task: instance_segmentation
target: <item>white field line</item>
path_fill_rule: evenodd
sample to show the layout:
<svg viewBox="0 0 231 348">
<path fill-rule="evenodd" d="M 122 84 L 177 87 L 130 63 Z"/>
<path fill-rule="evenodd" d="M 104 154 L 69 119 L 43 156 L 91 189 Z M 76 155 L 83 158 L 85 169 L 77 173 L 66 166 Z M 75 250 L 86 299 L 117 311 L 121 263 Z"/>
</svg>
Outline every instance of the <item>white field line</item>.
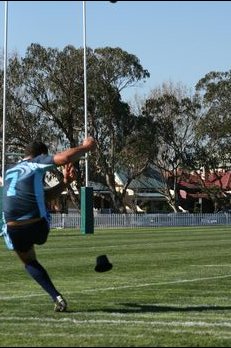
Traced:
<svg viewBox="0 0 231 348">
<path fill-rule="evenodd" d="M 174 329 L 168 328 L 168 332 L 174 334 L 191 334 L 199 336 L 203 336 L 203 335 L 216 337 L 217 338 L 230 340 L 231 336 L 227 332 L 224 336 L 219 332 L 215 332 L 212 330 L 196 330 L 192 332 L 191 330 L 183 329 Z M 105 337 L 105 333 L 93 334 L 87 333 L 85 334 L 77 332 L 74 334 L 68 333 L 68 339 L 69 338 L 90 338 Z M 66 338 L 67 334 L 65 333 L 57 333 L 53 332 L 55 333 L 36 333 L 36 337 L 53 337 Z M 128 338 L 128 334 L 124 334 L 120 333 L 118 334 L 114 334 L 110 333 L 109 337 L 119 338 L 123 337 Z M 29 334 L 28 332 L 22 333 L 24 332 L 17 333 L 18 338 L 19 337 L 29 337 L 34 338 L 34 334 Z M 157 333 L 166 332 L 166 328 L 161 329 L 157 328 L 156 327 L 154 331 L 152 327 L 152 335 L 155 335 Z M 146 337 L 147 339 L 147 331 L 146 329 L 144 334 L 135 334 L 135 336 L 133 332 L 133 338 L 142 338 Z M 0 336 L 12 336 L 12 333 L 8 332 L 3 332 L 5 333 L 0 333 Z"/>
<path fill-rule="evenodd" d="M 218 276 L 199 278 L 189 279 L 181 279 L 173 281 L 165 282 L 157 282 L 140 284 L 132 285 L 128 285 L 109 287 L 80 290 L 79 293 L 97 292 L 101 291 L 102 292 L 109 291 L 113 290 L 113 291 L 117 290 L 121 290 L 131 288 L 135 289 L 136 288 L 140 288 L 154 286 L 167 285 L 174 284 L 178 284 L 196 282 L 201 282 L 207 280 L 223 279 L 231 277 L 231 274 L 230 274 Z M 20 298 L 26 298 L 40 296 L 44 296 L 47 294 L 29 294 L 25 295 L 21 295 L 5 296 L 1 296 L 0 294 L 0 300 L 8 300 Z M 70 294 L 73 292 L 66 292 Z"/>
<path fill-rule="evenodd" d="M 116 248 L 123 249 L 127 249 L 127 248 L 131 249 L 131 245 L 135 249 L 139 248 L 140 250 L 140 246 L 149 248 L 150 249 L 155 248 L 156 250 L 156 246 L 159 246 L 169 244 L 168 240 L 165 241 L 159 242 L 155 242 L 155 243 L 154 247 L 152 244 L 145 242 L 140 241 L 134 242 L 130 241 L 132 242 L 128 244 L 122 244 L 118 246 L 117 244 L 113 245 L 107 245 L 108 250 L 109 248 L 113 249 Z M 100 249 L 105 249 L 105 245 L 101 246 L 102 245 L 98 245 L 96 246 L 84 246 L 87 250 L 93 250 L 97 249 L 102 250 Z M 55 253 L 59 253 L 60 251 L 51 247 L 45 247 L 42 252 L 45 253 L 50 252 Z M 63 245 L 62 250 L 70 249 L 71 250 L 83 250 L 83 246 L 77 246 L 72 247 L 68 246 L 64 246 Z M 189 241 L 186 239 L 182 240 L 176 241 L 171 241 L 172 245 L 175 245 L 184 244 Z M 191 240 L 192 243 L 201 244 L 201 241 L 197 239 L 195 239 Z M 228 240 L 229 242 L 229 239 L 223 239 L 218 241 L 221 242 L 227 243 Z M 213 245 L 213 241 L 211 241 L 211 245 Z"/>
<path fill-rule="evenodd" d="M 200 264 L 202 265 L 197 264 L 188 265 L 191 267 L 231 267 L 231 264 Z"/>
<path fill-rule="evenodd" d="M 131 318 L 138 318 L 138 320 L 149 320 L 150 317 L 153 318 L 153 313 L 141 313 L 139 312 L 129 313 L 109 312 L 111 313 L 103 312 L 99 312 L 94 312 L 94 317 L 103 317 L 104 320 L 111 320 L 111 318 L 115 318 L 115 321 L 120 320 L 126 320 L 129 322 Z M 174 310 L 177 306 L 177 308 L 181 309 L 177 303 L 177 305 L 171 304 L 170 305 L 165 303 L 155 303 L 155 307 L 162 306 L 162 307 L 167 306 L 168 308 L 172 307 Z M 82 312 L 84 311 L 79 312 L 77 311 L 72 314 L 79 316 L 79 315 L 83 315 L 87 317 L 89 316 L 92 317 L 92 312 Z M 213 323 L 216 318 L 213 314 L 206 313 L 206 319 Z M 195 320 L 194 321 L 198 322 L 197 317 L 199 316 L 201 320 L 199 321 L 201 321 L 203 317 L 201 313 L 195 313 L 194 316 Z M 7 321 L 12 319 L 12 317 L 1 315 L 0 318 L 0 322 L 5 320 L 4 319 L 5 317 Z M 196 310 L 199 306 L 200 307 L 206 308 L 206 307 L 210 308 L 210 306 L 201 304 L 197 306 L 192 307 Z M 18 325 L 17 320 L 22 317 L 15 317 L 15 323 L 11 323 L 11 325 L 16 324 L 14 325 Z M 225 322 L 231 324 L 231 317 L 229 318 L 225 318 Z M 66 317 L 65 317 L 64 319 L 70 319 Z M 182 307 L 183 309 L 188 307 Z M 25 316 L 21 318 L 27 318 Z M 64 323 L 60 323 L 61 326 Z M 63 319 L 62 317 L 59 319 Z M 71 320 L 73 319 L 75 318 L 71 318 Z M 154 304 L 149 304 L 152 305 Z M 216 307 L 215 305 L 214 308 Z M 84 319 L 87 320 L 89 319 Z"/>
<path fill-rule="evenodd" d="M 23 322 L 21 321 L 26 321 L 28 326 L 31 325 L 35 325 L 38 323 L 43 325 L 47 325 L 47 323 L 55 324 L 63 324 L 84 325 L 88 324 L 89 325 L 103 324 L 120 325 L 125 325 L 131 324 L 132 326 L 136 325 L 153 326 L 164 326 L 165 330 L 171 327 L 177 327 L 192 328 L 196 327 L 209 328 L 231 328 L 231 322 L 224 321 L 220 322 L 191 321 L 179 321 L 173 320 L 175 321 L 145 320 L 129 320 L 117 319 L 119 320 L 111 319 L 90 319 L 80 320 L 72 318 L 61 318 L 57 319 L 53 318 L 29 317 L 17 317 L 11 316 L 13 317 L 0 317 L 0 321 L 4 322 L 13 321 L 15 325 L 19 325 L 15 321 Z"/>
<path fill-rule="evenodd" d="M 152 286 L 167 285 L 174 284 L 187 283 L 196 282 L 200 282 L 206 280 L 222 279 L 229 278 L 231 277 L 231 274 L 226 274 L 228 275 L 217 276 L 200 278 L 188 279 L 181 279 L 173 281 L 165 282 L 157 282 L 140 284 L 132 285 L 127 285 L 115 287 L 100 288 L 94 289 L 89 289 L 83 290 L 80 292 L 90 292 L 103 291 L 116 290 L 120 290 L 128 288 L 140 288 Z"/>
</svg>

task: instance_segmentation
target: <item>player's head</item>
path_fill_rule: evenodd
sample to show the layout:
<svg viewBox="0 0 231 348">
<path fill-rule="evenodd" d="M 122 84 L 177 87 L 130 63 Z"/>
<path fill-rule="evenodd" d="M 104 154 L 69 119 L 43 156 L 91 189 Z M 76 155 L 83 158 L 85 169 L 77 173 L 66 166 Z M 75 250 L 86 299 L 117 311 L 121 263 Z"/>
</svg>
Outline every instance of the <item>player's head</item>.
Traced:
<svg viewBox="0 0 231 348">
<path fill-rule="evenodd" d="M 33 158 L 42 154 L 48 154 L 48 147 L 43 143 L 38 141 L 34 141 L 26 146 L 25 151 L 25 155 Z"/>
</svg>

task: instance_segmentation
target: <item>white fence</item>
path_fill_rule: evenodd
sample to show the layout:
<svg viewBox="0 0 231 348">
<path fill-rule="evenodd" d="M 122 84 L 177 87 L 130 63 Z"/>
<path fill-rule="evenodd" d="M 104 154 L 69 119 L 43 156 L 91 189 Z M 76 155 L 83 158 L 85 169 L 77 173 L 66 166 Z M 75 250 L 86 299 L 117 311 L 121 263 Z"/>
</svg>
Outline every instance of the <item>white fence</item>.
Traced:
<svg viewBox="0 0 231 348">
<path fill-rule="evenodd" d="M 99 214 L 94 217 L 94 228 L 111 228 L 132 227 L 149 227 L 172 226 L 193 226 L 216 225 L 231 225 L 231 213 L 203 214 L 174 213 L 173 213 L 168 214 Z M 52 214 L 52 219 L 51 228 L 80 228 L 81 220 L 81 215 L 74 213 L 70 213 L 68 214 Z"/>
</svg>

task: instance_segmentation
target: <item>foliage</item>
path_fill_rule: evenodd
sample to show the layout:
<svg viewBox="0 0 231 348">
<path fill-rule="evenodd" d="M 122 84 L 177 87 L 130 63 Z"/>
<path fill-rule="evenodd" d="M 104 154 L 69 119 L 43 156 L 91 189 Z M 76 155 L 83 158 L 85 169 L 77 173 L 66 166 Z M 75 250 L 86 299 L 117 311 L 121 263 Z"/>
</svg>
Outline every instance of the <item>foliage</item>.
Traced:
<svg viewBox="0 0 231 348">
<path fill-rule="evenodd" d="M 231 141 L 231 71 L 226 72 L 211 72 L 205 75 L 197 84 L 196 88 L 197 92 L 202 97 L 203 112 L 203 116 L 197 130 L 199 135 L 203 142 L 203 145 L 208 147 L 210 150 L 210 155 L 206 158 L 210 158 L 214 162 L 215 166 L 219 165 L 220 166 L 225 165 L 230 161 Z"/>
<path fill-rule="evenodd" d="M 198 119 L 198 113 L 200 109 L 200 105 L 196 99 L 188 97 L 189 96 L 183 94 L 179 96 L 179 92 L 176 88 L 175 91 L 165 90 L 161 93 L 154 94 L 147 100 L 142 112 L 146 117 L 151 119 L 153 124 L 156 129 L 156 140 L 158 144 L 158 152 L 156 156 L 153 156 L 152 161 L 159 170 L 162 175 L 162 179 L 165 184 L 163 189 L 160 190 L 165 196 L 170 206 L 176 211 L 178 210 L 178 197 L 177 184 L 180 179 L 181 173 L 180 169 L 189 168 L 196 149 L 195 126 Z"/>
<path fill-rule="evenodd" d="M 33 44 L 28 47 L 24 58 L 12 57 L 9 62 L 7 135 L 9 140 L 7 145 L 11 151 L 13 147 L 22 147 L 33 138 L 51 143 L 51 150 L 64 145 L 73 147 L 78 145 L 83 139 L 85 135 L 84 92 L 83 49 L 77 49 L 72 46 L 67 46 L 61 51 L 56 48 L 45 48 L 38 44 Z M 115 211 L 124 210 L 122 199 L 116 191 L 114 176 L 114 171 L 118 164 L 120 154 L 126 143 L 126 138 L 133 127 L 134 121 L 128 105 L 121 100 L 120 94 L 121 90 L 149 77 L 149 73 L 141 65 L 137 57 L 118 48 L 105 47 L 93 50 L 87 47 L 87 98 L 88 128 L 89 134 L 93 135 L 97 141 L 98 145 L 93 160 L 90 156 L 91 180 L 97 179 L 107 184 L 111 192 Z M 78 174 L 77 188 L 84 185 L 84 167 L 79 163 L 75 163 Z"/>
<path fill-rule="evenodd" d="M 159 170 L 165 185 L 162 191 L 171 207 L 176 211 L 178 210 L 178 200 L 177 187 L 183 171 L 199 170 L 203 167 L 207 171 L 227 166 L 230 161 L 231 139 L 231 72 L 210 72 L 198 82 L 195 95 L 191 95 L 182 84 L 164 83 L 161 87 L 153 89 L 150 95 L 135 112 L 133 108 L 121 99 L 121 91 L 144 81 L 150 76 L 148 70 L 144 69 L 136 56 L 118 48 L 105 47 L 95 49 L 87 48 L 87 105 L 88 133 L 97 139 L 97 150 L 89 156 L 90 180 L 106 184 L 111 193 L 114 212 L 125 212 L 125 198 L 126 190 L 133 179 L 138 178 L 150 164 L 154 164 Z M 70 146 L 77 146 L 85 136 L 83 49 L 68 45 L 62 50 L 55 48 L 46 48 L 33 42 L 27 49 L 24 57 L 19 57 L 16 52 L 10 56 L 7 72 L 7 88 L 6 103 L 7 107 L 6 140 L 6 152 L 22 152 L 27 143 L 35 139 L 45 141 L 49 146 L 52 153 Z M 85 184 L 85 172 L 84 160 L 76 163 L 78 178 L 76 185 L 78 189 Z M 127 175 L 127 180 L 119 193 L 116 186 L 114 173 L 122 169 Z M 0 74 L 0 95 L 3 95 L 3 73 L 1 65 Z M 216 199 L 219 195 L 211 191 L 211 195 Z M 2 97 L 0 104 L 2 110 Z"/>
</svg>

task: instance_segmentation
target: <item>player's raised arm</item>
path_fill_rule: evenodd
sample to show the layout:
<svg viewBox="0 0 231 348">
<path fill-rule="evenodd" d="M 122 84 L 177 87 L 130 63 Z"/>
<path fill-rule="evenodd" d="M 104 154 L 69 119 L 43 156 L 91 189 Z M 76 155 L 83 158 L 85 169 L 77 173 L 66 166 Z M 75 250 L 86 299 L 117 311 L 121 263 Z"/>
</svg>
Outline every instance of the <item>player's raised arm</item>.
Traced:
<svg viewBox="0 0 231 348">
<path fill-rule="evenodd" d="M 74 162 L 84 155 L 86 153 L 95 149 L 96 144 L 95 140 L 91 137 L 89 137 L 85 139 L 82 144 L 76 147 L 72 148 L 70 148 L 61 152 L 55 154 L 53 158 L 54 158 L 54 162 L 57 166 L 62 165 L 64 165 L 71 162 Z"/>
</svg>

